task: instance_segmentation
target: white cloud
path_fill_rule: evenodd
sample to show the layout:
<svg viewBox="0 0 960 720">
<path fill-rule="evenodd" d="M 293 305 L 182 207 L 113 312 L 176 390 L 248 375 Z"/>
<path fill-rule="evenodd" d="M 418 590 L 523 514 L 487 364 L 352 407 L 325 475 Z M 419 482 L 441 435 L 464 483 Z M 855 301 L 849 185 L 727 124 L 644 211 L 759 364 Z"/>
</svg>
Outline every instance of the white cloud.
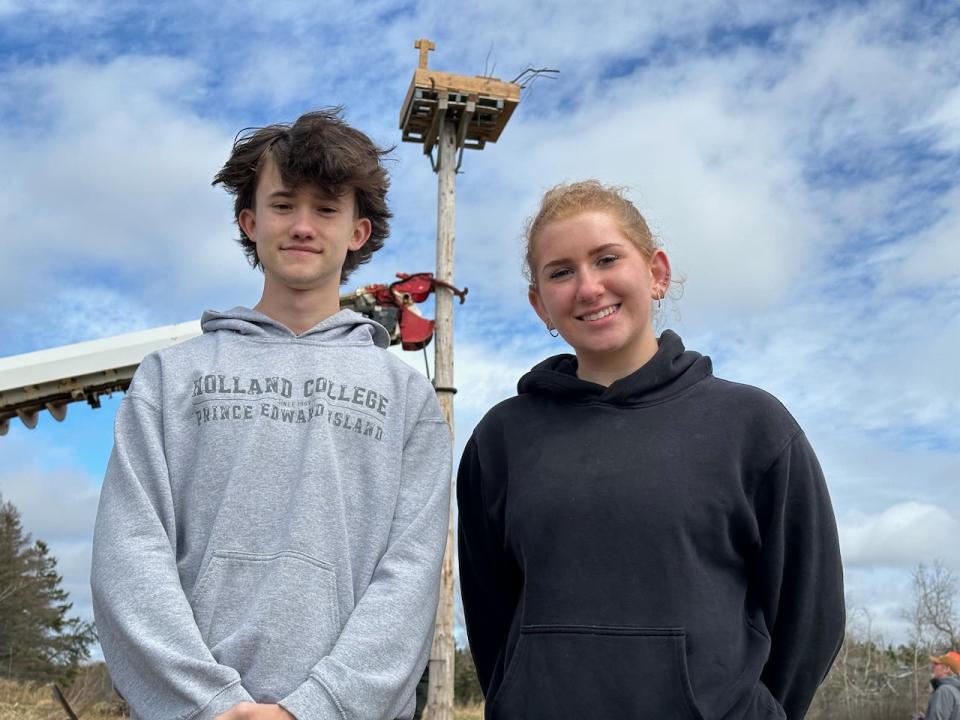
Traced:
<svg viewBox="0 0 960 720">
<path fill-rule="evenodd" d="M 154 324 L 153 313 L 137 299 L 104 284 L 93 286 L 69 286 L 54 290 L 49 295 L 35 297 L 24 303 L 22 309 L 23 314 L 12 319 L 11 323 L 18 332 L 30 337 L 35 349 L 58 346 L 81 341 L 101 338 L 147 328 Z M 15 354 L 7 351 L 3 344 L 0 348 L 0 355 Z"/>
<path fill-rule="evenodd" d="M 884 275 L 885 284 L 891 291 L 902 292 L 905 287 L 911 289 L 918 287 L 922 288 L 944 284 L 943 292 L 952 293 L 953 302 L 960 301 L 960 187 L 956 187 L 936 203 L 942 214 L 932 226 L 902 240 L 895 249 L 896 257 L 889 265 Z"/>
<path fill-rule="evenodd" d="M 63 579 L 60 587 L 68 592 L 73 608 L 70 614 L 86 620 L 93 620 L 89 583 L 89 575 L 93 530 L 99 496 L 99 479 L 76 469 L 77 460 L 67 451 L 46 448 L 39 433 L 15 436 L 11 433 L 0 446 L 3 460 L 0 476 L 0 492 L 4 501 L 12 502 L 20 512 L 23 530 L 35 540 L 43 540 L 49 547 L 51 555 L 57 559 L 57 568 Z"/>
<path fill-rule="evenodd" d="M 78 540 L 91 538 L 99 494 L 99 484 L 84 473 L 65 467 L 45 470 L 35 466 L 12 469 L 5 469 L 2 477 L 4 498 L 14 503 L 21 512 L 25 528 L 37 538 L 49 542 Z"/>
<path fill-rule="evenodd" d="M 0 269 L 0 293 L 8 306 L 82 284 L 92 275 L 107 279 L 125 298 L 144 298 L 162 316 L 179 303 L 215 294 L 244 281 L 245 263 L 232 238 L 226 194 L 209 187 L 210 178 L 228 153 L 231 135 L 191 113 L 186 101 L 197 98 L 204 74 L 189 61 L 164 58 L 129 57 L 98 65 L 69 61 L 48 67 L 8 69 L 3 78 L 14 87 L 13 97 L 32 104 L 29 113 L 41 126 L 25 139 L 12 129 L 0 134 L 0 148 L 12 166 L 20 168 L 13 189 L 4 193 L 0 214 L 7 236 L 18 240 L 7 245 L 7 260 Z"/>
<path fill-rule="evenodd" d="M 911 631 L 910 624 L 905 617 L 912 600 L 912 591 L 910 570 L 906 568 L 847 566 L 844 571 L 845 595 L 847 605 L 848 625 L 857 639 L 864 640 L 868 637 L 880 645 L 889 644 L 896 645 L 908 643 Z"/>
<path fill-rule="evenodd" d="M 960 521 L 944 506 L 909 501 L 894 505 L 877 514 L 852 513 L 839 522 L 841 545 L 845 566 L 915 566 L 921 562 L 929 563 L 932 557 L 938 557 L 951 566 L 960 568 Z"/>
<path fill-rule="evenodd" d="M 944 152 L 955 152 L 960 149 L 960 84 L 944 97 L 941 104 L 932 112 L 926 121 L 918 124 L 917 129 L 932 129 L 938 134 L 937 147 Z"/>
</svg>

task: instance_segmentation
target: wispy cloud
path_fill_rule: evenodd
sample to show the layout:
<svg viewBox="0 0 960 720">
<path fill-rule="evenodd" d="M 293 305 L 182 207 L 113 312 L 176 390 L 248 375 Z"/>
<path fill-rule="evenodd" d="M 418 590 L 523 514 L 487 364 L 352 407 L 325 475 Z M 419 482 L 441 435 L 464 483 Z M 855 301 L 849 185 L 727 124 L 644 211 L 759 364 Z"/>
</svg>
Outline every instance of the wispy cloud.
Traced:
<svg viewBox="0 0 960 720">
<path fill-rule="evenodd" d="M 955 568 L 960 568 L 960 520 L 951 514 L 951 509 L 941 506 L 910 501 L 892 506 L 874 515 L 852 513 L 841 526 L 841 545 L 847 566 L 903 566 L 911 568 L 920 563 L 929 563 L 934 556 Z"/>
</svg>

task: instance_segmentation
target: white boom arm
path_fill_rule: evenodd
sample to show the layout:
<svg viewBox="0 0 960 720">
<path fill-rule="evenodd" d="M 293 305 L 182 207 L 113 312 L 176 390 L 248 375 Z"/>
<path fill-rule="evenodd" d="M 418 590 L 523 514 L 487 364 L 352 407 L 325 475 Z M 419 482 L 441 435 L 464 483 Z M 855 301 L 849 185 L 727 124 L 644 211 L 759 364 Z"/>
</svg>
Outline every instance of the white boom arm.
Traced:
<svg viewBox="0 0 960 720">
<path fill-rule="evenodd" d="M 139 364 L 147 354 L 201 334 L 199 320 L 157 328 L 13 356 L 0 358 L 0 435 L 7 434 L 10 418 L 18 416 L 29 429 L 36 426 L 39 412 L 45 408 L 58 421 L 63 420 L 69 403 L 83 400 L 98 408 L 100 395 L 126 390 Z"/>
</svg>

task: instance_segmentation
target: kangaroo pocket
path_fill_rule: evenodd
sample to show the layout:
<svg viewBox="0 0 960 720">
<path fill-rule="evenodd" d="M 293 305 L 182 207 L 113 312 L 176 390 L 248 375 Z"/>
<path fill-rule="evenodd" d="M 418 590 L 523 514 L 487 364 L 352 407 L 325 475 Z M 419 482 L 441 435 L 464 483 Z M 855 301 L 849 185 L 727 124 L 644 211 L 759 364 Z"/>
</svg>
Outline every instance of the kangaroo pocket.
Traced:
<svg viewBox="0 0 960 720">
<path fill-rule="evenodd" d="M 335 572 L 329 564 L 304 554 L 292 551 L 264 554 L 230 551 L 214 553 L 193 595 L 192 603 L 197 624 L 207 645 L 219 663 L 238 669 L 244 686 L 258 702 L 277 702 L 303 682 L 312 666 L 330 651 L 340 631 Z"/>
<path fill-rule="evenodd" d="M 673 718 L 677 720 L 702 720 L 691 690 L 686 664 L 685 632 L 681 629 L 672 628 L 662 629 L 553 625 L 522 626 L 517 646 L 507 668 L 503 682 L 493 698 L 490 717 L 494 720 L 553 720 L 558 717 L 611 719 L 644 718 Z"/>
</svg>

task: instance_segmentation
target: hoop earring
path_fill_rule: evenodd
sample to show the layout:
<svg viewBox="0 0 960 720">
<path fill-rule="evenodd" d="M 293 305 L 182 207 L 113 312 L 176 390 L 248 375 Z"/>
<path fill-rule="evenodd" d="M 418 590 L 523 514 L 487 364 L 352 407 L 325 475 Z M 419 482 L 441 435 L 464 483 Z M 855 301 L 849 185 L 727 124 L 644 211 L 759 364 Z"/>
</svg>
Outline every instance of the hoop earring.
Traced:
<svg viewBox="0 0 960 720">
<path fill-rule="evenodd" d="M 657 300 L 657 310 L 661 309 L 662 300 L 664 296 L 665 293 L 662 293 L 662 291 L 658 290 L 656 298 Z"/>
<path fill-rule="evenodd" d="M 559 332 L 554 328 L 547 326 L 548 333 L 550 336 L 555 338 L 559 336 Z"/>
</svg>

